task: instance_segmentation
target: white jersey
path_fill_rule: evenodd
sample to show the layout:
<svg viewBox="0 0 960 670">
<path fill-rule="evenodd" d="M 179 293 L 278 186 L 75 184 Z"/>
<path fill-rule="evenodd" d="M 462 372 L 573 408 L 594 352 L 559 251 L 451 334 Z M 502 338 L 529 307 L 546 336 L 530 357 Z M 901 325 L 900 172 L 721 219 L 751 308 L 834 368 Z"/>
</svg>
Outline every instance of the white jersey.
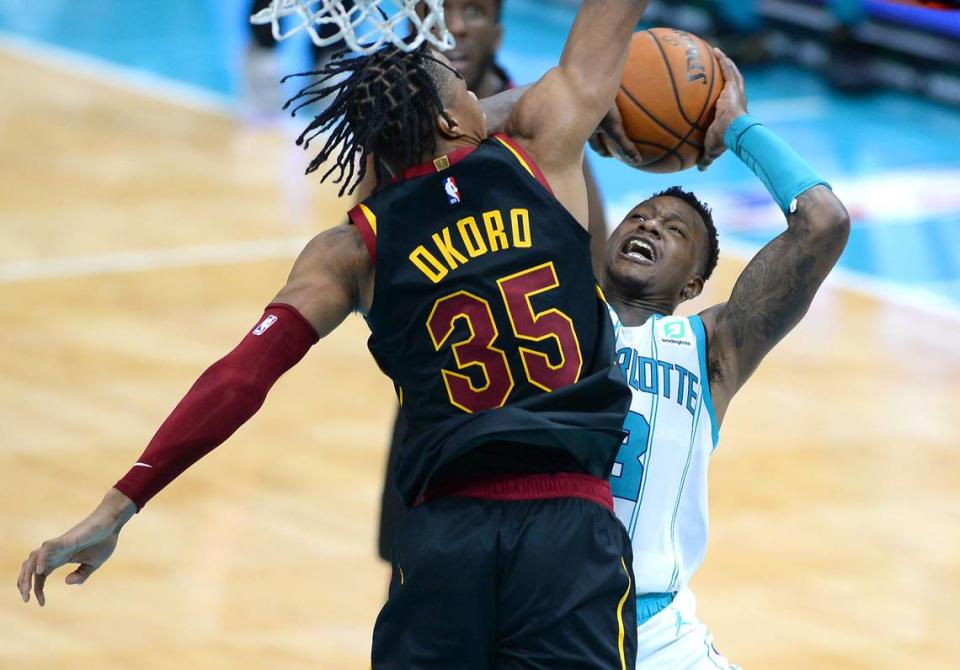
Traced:
<svg viewBox="0 0 960 670">
<path fill-rule="evenodd" d="M 615 511 L 632 539 L 637 594 L 681 592 L 705 557 L 708 531 L 707 471 L 709 458 L 716 444 L 718 430 L 709 387 L 706 352 L 707 339 L 701 318 L 653 316 L 641 326 L 625 328 L 611 308 L 616 337 L 617 361 L 631 388 L 634 398 L 624 427 L 629 433 L 620 450 L 611 477 Z"/>
</svg>

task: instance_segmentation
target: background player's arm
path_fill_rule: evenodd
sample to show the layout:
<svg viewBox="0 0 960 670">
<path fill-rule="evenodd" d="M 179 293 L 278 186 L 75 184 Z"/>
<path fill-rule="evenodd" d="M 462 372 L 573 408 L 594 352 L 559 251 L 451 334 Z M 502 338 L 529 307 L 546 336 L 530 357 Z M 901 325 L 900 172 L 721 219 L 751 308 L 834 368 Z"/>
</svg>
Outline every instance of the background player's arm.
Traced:
<svg viewBox="0 0 960 670">
<path fill-rule="evenodd" d="M 521 142 L 537 162 L 549 180 L 557 197 L 582 224 L 587 222 L 586 196 L 580 168 L 585 144 L 612 106 L 621 80 L 630 38 L 650 0 L 585 0 L 582 4 L 565 46 L 559 65 L 546 73 L 518 102 L 507 123 L 507 132 Z"/>
<path fill-rule="evenodd" d="M 22 565 L 16 585 L 24 602 L 28 602 L 32 588 L 40 605 L 45 604 L 44 583 L 51 572 L 68 563 L 80 564 L 66 579 L 66 584 L 81 584 L 112 555 L 123 526 L 149 498 L 228 437 L 258 411 L 272 385 L 288 369 L 297 363 L 317 339 L 330 333 L 353 311 L 367 308 L 372 298 L 372 264 L 357 229 L 345 224 L 316 236 L 300 255 L 286 284 L 267 311 L 273 312 L 229 354 L 206 370 L 158 431 L 136 465 L 111 489 L 93 512 L 73 528 L 32 551 Z"/>
</svg>

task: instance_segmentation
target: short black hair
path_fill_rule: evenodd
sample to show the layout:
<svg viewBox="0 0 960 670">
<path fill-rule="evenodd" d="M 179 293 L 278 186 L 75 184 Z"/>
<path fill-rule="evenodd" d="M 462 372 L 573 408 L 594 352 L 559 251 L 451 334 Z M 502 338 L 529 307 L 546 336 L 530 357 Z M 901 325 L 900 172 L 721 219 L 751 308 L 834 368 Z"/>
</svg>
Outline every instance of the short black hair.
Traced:
<svg viewBox="0 0 960 670">
<path fill-rule="evenodd" d="M 711 277 L 718 263 L 719 253 L 719 244 L 718 233 L 712 217 L 712 210 L 693 193 L 685 190 L 679 186 L 673 186 L 669 188 L 654 194 L 650 199 L 668 196 L 682 200 L 697 212 L 701 217 L 706 227 L 708 242 L 708 247 L 702 268 L 702 278 L 706 281 Z"/>
<path fill-rule="evenodd" d="M 335 55 L 329 63 L 318 70 L 290 75 L 283 78 L 310 76 L 318 78 L 284 104 L 284 110 L 295 104 L 290 114 L 294 117 L 300 109 L 333 96 L 333 101 L 313 119 L 296 141 L 306 150 L 318 136 L 328 133 L 324 146 L 311 161 L 306 172 L 312 173 L 337 153 L 334 163 L 321 177 L 321 182 L 338 170 L 334 183 L 341 183 L 340 196 L 348 191 L 352 193 L 365 176 L 368 157 L 373 156 L 377 166 L 378 185 L 384 176 L 383 163 L 399 171 L 416 164 L 423 155 L 435 153 L 437 144 L 435 128 L 435 117 L 447 114 L 441 96 L 442 72 L 447 69 L 455 77 L 463 79 L 454 69 L 434 56 L 428 43 L 408 52 L 390 44 L 368 55 L 359 56 L 345 50 Z"/>
</svg>

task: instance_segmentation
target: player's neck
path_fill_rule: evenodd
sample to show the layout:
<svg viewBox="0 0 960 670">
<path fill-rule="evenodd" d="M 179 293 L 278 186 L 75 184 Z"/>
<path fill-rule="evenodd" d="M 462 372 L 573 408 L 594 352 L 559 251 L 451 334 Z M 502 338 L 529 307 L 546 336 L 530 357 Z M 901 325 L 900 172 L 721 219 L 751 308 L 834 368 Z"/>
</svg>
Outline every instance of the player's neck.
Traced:
<svg viewBox="0 0 960 670">
<path fill-rule="evenodd" d="M 476 148 L 480 142 L 478 139 L 466 136 L 462 136 L 455 139 L 449 139 L 441 138 L 437 140 L 436 155 L 432 156 L 424 156 L 421 162 L 425 163 L 429 162 L 463 148 Z"/>
<path fill-rule="evenodd" d="M 393 179 L 399 179 L 407 170 L 416 166 L 425 165 L 431 163 L 442 156 L 446 156 L 459 149 L 466 148 L 475 148 L 479 145 L 479 141 L 464 137 L 450 140 L 442 139 L 438 139 L 435 152 L 433 154 L 427 153 L 422 154 L 417 162 L 407 167 L 400 167 L 381 161 L 380 165 L 385 173 L 388 180 Z"/>
<path fill-rule="evenodd" d="M 654 315 L 671 315 L 676 307 L 670 301 L 647 297 L 633 297 L 623 294 L 614 287 L 607 287 L 604 295 L 624 326 L 631 327 L 642 325 Z"/>
</svg>

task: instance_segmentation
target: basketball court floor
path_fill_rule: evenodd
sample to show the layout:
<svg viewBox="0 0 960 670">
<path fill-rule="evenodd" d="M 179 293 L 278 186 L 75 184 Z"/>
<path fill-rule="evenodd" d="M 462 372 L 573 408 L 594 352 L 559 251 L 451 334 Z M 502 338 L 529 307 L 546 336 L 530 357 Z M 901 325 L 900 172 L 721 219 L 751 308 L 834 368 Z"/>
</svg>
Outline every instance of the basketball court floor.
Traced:
<svg viewBox="0 0 960 670">
<path fill-rule="evenodd" d="M 46 608 L 22 604 L 13 587 L 20 563 L 33 547 L 79 520 L 126 469 L 198 374 L 239 340 L 283 282 L 298 250 L 310 235 L 340 221 L 347 205 L 302 172 L 307 158 L 292 144 L 293 126 L 252 120 L 237 108 L 246 3 L 178 0 L 162 3 L 106 1 L 81 11 L 74 2 L 0 2 L 0 77 L 7 91 L 0 109 L 0 461 L 0 570 L 10 588 L 0 602 L 0 669 L 367 668 L 372 624 L 386 590 L 388 569 L 374 557 L 379 487 L 395 398 L 365 350 L 366 326 L 354 316 L 278 383 L 262 411 L 229 442 L 172 485 L 127 526 L 113 559 L 83 587 L 65 587 L 59 575 L 48 581 Z M 856 218 L 849 249 L 806 319 L 761 368 L 729 411 L 712 467 L 712 545 L 693 587 L 722 652 L 745 668 L 955 669 L 960 589 L 960 353 L 960 112 L 890 93 L 854 100 L 836 97 L 805 72 L 779 67 L 746 74 L 754 112 L 828 175 Z M 721 231 L 721 269 L 694 310 L 724 299 L 748 255 L 783 225 L 750 173 L 726 156 L 706 175 L 650 176 L 597 160 L 611 218 L 655 189 L 681 182 L 713 202 Z M 554 61 L 571 13 L 531 0 L 506 0 L 504 62 L 520 82 L 534 77 Z M 288 65 L 301 57 L 296 45 L 283 50 Z"/>
</svg>

